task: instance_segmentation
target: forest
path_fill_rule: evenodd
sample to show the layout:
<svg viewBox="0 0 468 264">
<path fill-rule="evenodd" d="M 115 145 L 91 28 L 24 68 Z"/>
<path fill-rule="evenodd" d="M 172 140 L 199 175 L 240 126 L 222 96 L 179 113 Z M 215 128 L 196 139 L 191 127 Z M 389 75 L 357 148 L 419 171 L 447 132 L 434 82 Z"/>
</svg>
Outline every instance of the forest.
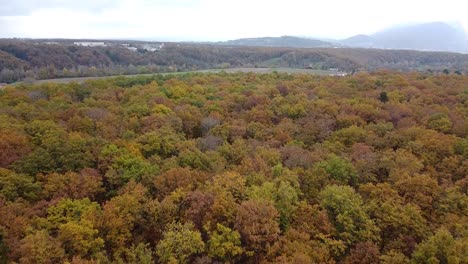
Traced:
<svg viewBox="0 0 468 264">
<path fill-rule="evenodd" d="M 191 43 L 166 43 L 163 49 L 153 52 L 144 49 L 130 50 L 124 46 L 122 41 L 107 41 L 104 47 L 86 47 L 73 44 L 73 40 L 0 39 L 0 83 L 11 83 L 23 80 L 34 80 L 77 77 L 89 77 L 151 73 L 190 71 L 205 69 L 247 67 L 265 67 L 310 68 L 321 70 L 336 68 L 344 72 L 353 73 L 360 71 L 374 71 L 382 69 L 390 69 L 400 71 L 438 72 L 447 71 L 460 74 L 468 73 L 468 54 L 464 54 L 441 52 L 425 52 L 405 50 L 388 50 L 348 48 L 282 48 L 226 46 L 209 44 Z M 127 45 L 143 45 L 142 43 L 129 41 Z"/>
<path fill-rule="evenodd" d="M 0 263 L 330 263 L 356 264 L 453 263 L 468 263 L 468 75 L 378 71 L 341 77 L 278 73 L 198 73 L 109 78 L 76 83 L 5 86 L 0 92 Z"/>
</svg>

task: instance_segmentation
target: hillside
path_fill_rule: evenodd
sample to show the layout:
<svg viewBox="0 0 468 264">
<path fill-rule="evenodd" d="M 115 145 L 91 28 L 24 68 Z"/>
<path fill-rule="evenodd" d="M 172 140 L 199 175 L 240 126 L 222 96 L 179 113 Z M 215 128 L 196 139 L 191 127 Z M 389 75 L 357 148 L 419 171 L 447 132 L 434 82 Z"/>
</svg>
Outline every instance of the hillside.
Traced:
<svg viewBox="0 0 468 264">
<path fill-rule="evenodd" d="M 216 43 L 221 45 L 236 46 L 249 46 L 272 47 L 282 47 L 305 48 L 332 47 L 336 46 L 338 45 L 332 43 L 314 39 L 303 38 L 290 36 L 284 36 L 280 37 L 269 37 L 249 38 L 239 39 Z"/>
<path fill-rule="evenodd" d="M 264 37 L 239 39 L 222 42 L 217 42 L 218 45 L 237 46 L 281 47 L 308 48 L 322 48 L 327 47 L 331 48 L 354 47 L 384 49 L 404 49 L 426 51 L 438 51 L 468 53 L 468 34 L 461 25 L 451 25 L 441 22 L 392 27 L 378 32 L 371 35 L 366 35 L 360 34 L 343 40 L 331 41 L 324 41 L 316 39 L 289 36 L 275 37 Z"/>
<path fill-rule="evenodd" d="M 370 36 L 362 34 L 359 34 L 340 41 L 341 44 L 351 47 L 371 48 L 375 45 L 374 41 L 376 41 Z"/>
<path fill-rule="evenodd" d="M 42 79 L 98 76 L 183 71 L 191 71 L 205 69 L 245 67 L 267 67 L 309 68 L 319 70 L 327 70 L 331 68 L 336 68 L 351 73 L 360 70 L 374 71 L 381 69 L 392 69 L 402 71 L 424 71 L 429 70 L 437 72 L 447 69 L 453 72 L 468 72 L 468 55 L 438 52 L 399 51 L 370 49 L 322 48 L 307 49 L 295 48 L 260 47 L 243 47 L 182 43 L 168 43 L 160 50 L 152 52 L 142 49 L 130 50 L 124 46 L 122 41 L 107 41 L 105 47 L 86 47 L 74 45 L 71 41 L 63 41 L 53 40 L 59 44 L 47 44 L 43 41 L 29 40 L 0 40 L 0 82 L 14 82 L 25 78 Z"/>
</svg>

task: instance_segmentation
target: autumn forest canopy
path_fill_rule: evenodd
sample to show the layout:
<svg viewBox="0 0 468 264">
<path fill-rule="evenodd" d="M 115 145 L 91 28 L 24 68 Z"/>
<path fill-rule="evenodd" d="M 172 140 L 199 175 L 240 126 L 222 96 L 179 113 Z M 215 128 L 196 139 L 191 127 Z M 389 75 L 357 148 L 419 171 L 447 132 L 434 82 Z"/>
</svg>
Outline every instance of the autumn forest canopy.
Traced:
<svg viewBox="0 0 468 264">
<path fill-rule="evenodd" d="M 463 74 L 403 73 L 382 71 L 339 77 L 277 73 L 265 74 L 243 73 L 196 73 L 93 80 L 80 83 L 5 86 L 0 92 L 0 263 L 370 263 L 468 263 L 468 122 L 468 76 Z M 24 64 L 24 71 L 35 68 L 34 54 L 27 50 L 13 57 L 9 55 L 20 48 L 11 46 L 10 51 L 0 53 L 12 63 Z M 194 65 L 217 50 L 204 49 L 190 58 Z M 96 49 L 104 60 L 114 53 Z M 84 47 L 74 53 L 64 48 L 63 54 L 88 53 Z M 356 63 L 338 56 L 343 63 Z M 2 51 L 10 44 L 1 44 Z"/>
</svg>

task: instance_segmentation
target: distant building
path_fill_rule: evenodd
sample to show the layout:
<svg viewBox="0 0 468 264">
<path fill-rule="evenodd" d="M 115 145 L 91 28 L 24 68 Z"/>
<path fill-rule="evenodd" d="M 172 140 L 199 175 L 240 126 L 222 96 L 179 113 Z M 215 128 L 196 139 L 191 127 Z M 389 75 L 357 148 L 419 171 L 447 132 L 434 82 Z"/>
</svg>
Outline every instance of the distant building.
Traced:
<svg viewBox="0 0 468 264">
<path fill-rule="evenodd" d="M 331 76 L 339 76 L 344 77 L 342 76 L 346 76 L 349 75 L 345 72 L 340 71 L 338 68 L 329 68 L 329 71 L 332 72 L 328 75 Z"/>
<path fill-rule="evenodd" d="M 74 45 L 90 47 L 103 47 L 107 45 L 103 42 L 74 42 Z"/>
<path fill-rule="evenodd" d="M 145 44 L 141 46 L 141 48 L 148 51 L 153 52 L 161 50 L 164 46 L 164 43 L 162 43 L 158 45 L 152 44 Z"/>
<path fill-rule="evenodd" d="M 132 51 L 136 51 L 139 49 L 135 47 L 127 47 L 127 49 Z"/>
<path fill-rule="evenodd" d="M 342 77 L 347 76 L 347 73 L 343 72 L 337 72 L 329 74 L 329 76 L 338 76 Z"/>
</svg>

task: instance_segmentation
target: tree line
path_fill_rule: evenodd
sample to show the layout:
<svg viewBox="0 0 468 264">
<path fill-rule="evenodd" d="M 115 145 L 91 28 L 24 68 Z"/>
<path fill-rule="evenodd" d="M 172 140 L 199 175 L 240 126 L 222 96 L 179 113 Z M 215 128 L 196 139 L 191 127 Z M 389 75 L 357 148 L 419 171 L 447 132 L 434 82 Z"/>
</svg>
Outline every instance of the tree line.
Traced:
<svg viewBox="0 0 468 264">
<path fill-rule="evenodd" d="M 336 68 L 351 73 L 358 71 L 373 71 L 381 69 L 391 69 L 401 71 L 431 71 L 440 72 L 445 69 L 460 73 L 468 72 L 468 55 L 452 53 L 386 50 L 331 48 L 303 49 L 291 48 L 243 47 L 228 47 L 215 45 L 201 44 L 167 43 L 162 50 L 152 52 L 142 49 L 133 52 L 122 46 L 120 42 L 109 42 L 107 47 L 88 47 L 78 46 L 63 41 L 56 44 L 48 44 L 35 40 L 25 40 L 3 39 L 0 43 L 0 82 L 12 83 L 21 80 L 78 77 L 91 77 L 126 74 L 150 73 L 197 70 L 215 68 L 244 67 L 274 67 L 311 68 L 325 70 Z"/>
</svg>

